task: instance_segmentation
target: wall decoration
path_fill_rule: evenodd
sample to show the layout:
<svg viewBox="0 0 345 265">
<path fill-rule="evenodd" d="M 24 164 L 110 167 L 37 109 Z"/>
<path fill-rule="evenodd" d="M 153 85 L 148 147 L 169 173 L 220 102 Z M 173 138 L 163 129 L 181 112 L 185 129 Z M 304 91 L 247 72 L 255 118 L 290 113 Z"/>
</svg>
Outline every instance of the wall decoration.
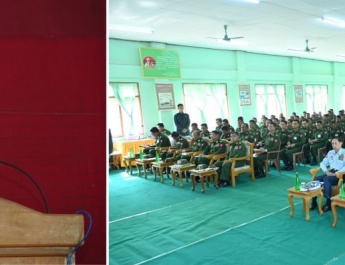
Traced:
<svg viewBox="0 0 345 265">
<path fill-rule="evenodd" d="M 295 99 L 295 103 L 303 103 L 303 86 L 301 85 L 294 85 L 294 91 Z"/>
<path fill-rule="evenodd" d="M 250 85 L 239 85 L 239 92 L 240 106 L 247 106 L 251 105 L 251 98 Z"/>
<path fill-rule="evenodd" d="M 156 91 L 158 103 L 158 109 L 161 110 L 166 110 L 175 109 L 175 103 L 174 98 L 173 85 L 171 84 L 156 84 Z"/>
</svg>

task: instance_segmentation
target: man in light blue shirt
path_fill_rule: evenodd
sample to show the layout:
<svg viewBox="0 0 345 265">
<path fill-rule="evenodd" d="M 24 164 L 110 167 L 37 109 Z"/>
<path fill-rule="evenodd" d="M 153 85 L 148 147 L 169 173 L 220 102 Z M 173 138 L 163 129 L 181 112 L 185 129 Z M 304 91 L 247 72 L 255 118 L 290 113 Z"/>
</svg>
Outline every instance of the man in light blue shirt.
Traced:
<svg viewBox="0 0 345 265">
<path fill-rule="evenodd" d="M 332 139 L 332 144 L 333 150 L 329 151 L 327 155 L 320 164 L 321 169 L 325 174 L 316 178 L 319 181 L 324 182 L 324 186 L 323 193 L 327 200 L 325 204 L 324 204 L 322 208 L 323 212 L 327 212 L 327 211 L 331 210 L 331 203 L 332 189 L 332 185 L 337 185 L 339 180 L 336 176 L 336 172 L 345 172 L 345 149 L 341 148 L 343 140 L 337 137 Z M 313 210 L 317 208 L 316 196 L 312 199 L 311 210 Z"/>
</svg>

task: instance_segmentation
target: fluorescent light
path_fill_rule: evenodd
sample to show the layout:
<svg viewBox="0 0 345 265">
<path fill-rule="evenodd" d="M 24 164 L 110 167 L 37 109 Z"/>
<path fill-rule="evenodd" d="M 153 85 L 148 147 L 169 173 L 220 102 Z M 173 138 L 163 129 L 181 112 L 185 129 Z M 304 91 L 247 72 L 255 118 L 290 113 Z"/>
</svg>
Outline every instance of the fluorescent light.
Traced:
<svg viewBox="0 0 345 265">
<path fill-rule="evenodd" d="M 141 33 L 152 34 L 153 32 L 153 30 L 152 29 L 142 28 L 129 27 L 123 26 L 110 25 L 109 28 L 111 30 L 125 31 L 130 32 Z"/>
<path fill-rule="evenodd" d="M 337 55 L 335 56 L 345 58 L 345 55 Z"/>
<path fill-rule="evenodd" d="M 325 23 L 330 24 L 334 26 L 343 27 L 345 27 L 345 23 L 344 21 L 340 21 L 332 18 L 321 18 L 321 20 Z"/>
<path fill-rule="evenodd" d="M 260 2 L 260 0 L 243 0 L 246 2 L 254 3 L 259 4 Z"/>
</svg>

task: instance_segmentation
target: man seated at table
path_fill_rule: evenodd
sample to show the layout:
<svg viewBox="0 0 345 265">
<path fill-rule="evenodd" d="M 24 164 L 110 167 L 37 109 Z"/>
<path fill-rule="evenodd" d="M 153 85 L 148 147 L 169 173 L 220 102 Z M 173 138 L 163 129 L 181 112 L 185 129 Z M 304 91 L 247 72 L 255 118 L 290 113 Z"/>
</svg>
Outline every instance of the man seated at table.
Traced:
<svg viewBox="0 0 345 265">
<path fill-rule="evenodd" d="M 267 126 L 269 132 L 262 142 L 257 143 L 259 147 L 260 145 L 259 151 L 255 157 L 254 156 L 254 160 L 255 176 L 260 178 L 265 176 L 263 168 L 263 162 L 266 158 L 267 156 L 267 152 L 276 151 L 279 149 L 280 143 L 280 137 L 276 132 L 276 125 L 275 123 L 271 123 Z M 277 156 L 277 154 L 269 154 L 271 155 L 267 158 L 273 158 Z M 260 149 L 262 149 L 262 152 L 260 152 Z"/>
<path fill-rule="evenodd" d="M 146 154 L 148 154 L 152 157 L 155 157 L 156 153 L 155 147 L 167 147 L 171 146 L 171 144 L 169 138 L 164 134 L 159 131 L 157 127 L 152 127 L 150 131 L 152 136 L 155 138 L 155 145 L 151 146 L 150 145 L 146 145 L 143 152 Z"/>
<path fill-rule="evenodd" d="M 171 135 L 174 141 L 174 146 L 170 149 L 164 152 L 164 150 L 161 154 L 161 158 L 163 161 L 167 158 L 171 158 L 174 156 L 174 152 L 177 150 L 181 150 L 189 147 L 189 143 L 187 139 L 181 136 L 180 136 L 178 132 L 173 132 Z"/>
<path fill-rule="evenodd" d="M 218 167 L 218 175 L 220 176 L 219 181 L 219 183 L 221 187 L 225 187 L 230 185 L 229 178 L 230 180 L 230 173 L 232 164 L 231 159 L 232 158 L 242 157 L 246 155 L 246 145 L 241 141 L 239 141 L 239 137 L 238 133 L 234 132 L 231 135 L 231 140 L 229 150 L 224 161 L 219 161 L 214 164 L 215 167 Z M 236 167 L 240 167 L 244 165 L 245 161 L 245 160 L 241 161 L 237 161 L 236 163 Z"/>
<path fill-rule="evenodd" d="M 184 152 L 179 155 L 176 156 L 176 160 L 185 159 L 189 161 L 190 161 L 191 157 L 191 151 L 192 153 L 195 152 L 202 151 L 207 148 L 208 144 L 208 142 L 201 137 L 201 135 L 200 131 L 194 131 L 192 134 L 193 140 L 194 138 L 193 144 L 190 151 L 188 152 Z M 184 154 L 185 153 L 187 154 Z"/>
<path fill-rule="evenodd" d="M 337 185 L 339 180 L 336 176 L 336 172 L 345 172 L 345 149 L 341 148 L 343 141 L 341 138 L 332 138 L 332 144 L 333 150 L 329 151 L 325 158 L 324 158 L 320 164 L 321 169 L 324 173 L 324 175 L 319 176 L 314 179 L 324 183 L 323 193 L 326 198 L 326 203 L 323 205 L 322 210 L 324 212 L 331 210 L 332 185 Z M 316 197 L 313 197 L 310 210 L 313 210 L 317 208 L 317 204 Z"/>
</svg>

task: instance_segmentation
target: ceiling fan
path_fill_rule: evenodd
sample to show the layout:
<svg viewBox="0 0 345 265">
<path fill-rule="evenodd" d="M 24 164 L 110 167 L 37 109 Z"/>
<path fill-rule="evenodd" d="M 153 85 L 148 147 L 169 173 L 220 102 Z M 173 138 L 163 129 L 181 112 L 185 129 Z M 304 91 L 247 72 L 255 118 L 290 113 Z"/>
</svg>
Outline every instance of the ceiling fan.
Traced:
<svg viewBox="0 0 345 265">
<path fill-rule="evenodd" d="M 304 50 L 294 49 L 287 49 L 291 51 L 305 52 L 309 53 L 314 52 L 314 49 L 315 51 L 316 47 L 309 48 L 308 43 L 308 39 L 306 39 L 306 46 Z"/>
<path fill-rule="evenodd" d="M 230 41 L 236 39 L 244 38 L 243 36 L 237 37 L 229 37 L 227 31 L 228 26 L 226 25 L 224 25 L 224 28 L 225 34 L 223 38 L 219 38 L 207 37 L 208 38 L 215 39 L 219 39 L 225 41 Z"/>
</svg>

